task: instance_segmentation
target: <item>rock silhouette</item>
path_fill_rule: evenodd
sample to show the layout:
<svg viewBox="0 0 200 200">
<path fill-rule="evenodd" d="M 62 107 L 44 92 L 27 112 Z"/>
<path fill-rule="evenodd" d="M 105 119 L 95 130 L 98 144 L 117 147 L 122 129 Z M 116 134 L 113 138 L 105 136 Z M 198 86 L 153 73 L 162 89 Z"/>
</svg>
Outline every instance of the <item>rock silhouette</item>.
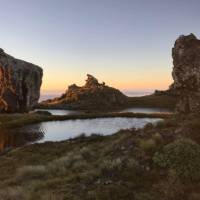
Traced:
<svg viewBox="0 0 200 200">
<path fill-rule="evenodd" d="M 69 86 L 67 91 L 60 97 L 44 101 L 40 104 L 40 107 L 56 108 L 73 109 L 88 109 L 86 110 L 95 109 L 111 109 L 123 106 L 127 103 L 127 97 L 117 89 L 108 86 L 107 87 L 103 81 L 103 83 L 99 83 L 97 79 L 91 75 L 90 76 L 88 73 L 86 82 L 84 86 L 80 87 L 75 84 Z"/>
</svg>

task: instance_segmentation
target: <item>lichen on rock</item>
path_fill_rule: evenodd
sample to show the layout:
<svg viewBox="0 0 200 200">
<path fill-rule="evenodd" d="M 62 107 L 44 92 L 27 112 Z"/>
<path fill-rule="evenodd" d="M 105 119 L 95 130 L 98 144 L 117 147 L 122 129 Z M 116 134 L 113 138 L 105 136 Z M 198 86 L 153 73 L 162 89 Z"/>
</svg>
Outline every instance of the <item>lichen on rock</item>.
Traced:
<svg viewBox="0 0 200 200">
<path fill-rule="evenodd" d="M 15 58 L 7 54 L 0 48 L 0 112 L 22 112 L 27 111 L 33 108 L 38 102 L 40 95 L 40 87 L 42 82 L 43 70 L 39 67 L 35 65 Z"/>
</svg>

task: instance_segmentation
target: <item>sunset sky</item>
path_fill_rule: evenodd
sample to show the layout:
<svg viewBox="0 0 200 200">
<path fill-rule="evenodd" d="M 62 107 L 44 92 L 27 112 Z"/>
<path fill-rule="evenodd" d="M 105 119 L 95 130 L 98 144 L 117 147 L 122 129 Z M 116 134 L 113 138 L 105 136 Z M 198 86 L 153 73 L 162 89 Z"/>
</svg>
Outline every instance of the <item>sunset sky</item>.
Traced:
<svg viewBox="0 0 200 200">
<path fill-rule="evenodd" d="M 172 67 L 171 49 L 176 38 L 182 34 L 188 34 L 192 32 L 198 37 L 200 37 L 200 0 L 91 0 L 0 0 L 1 9 L 0 16 L 1 22 L 0 45 L 7 53 L 19 58 L 36 64 L 40 66 L 44 69 L 44 75 L 42 89 L 42 93 L 47 93 L 60 92 L 65 90 L 69 84 L 76 83 L 79 85 L 84 84 L 87 72 L 97 77 L 100 82 L 104 81 L 109 85 L 122 89 L 139 90 L 166 89 L 172 81 L 171 75 Z"/>
</svg>

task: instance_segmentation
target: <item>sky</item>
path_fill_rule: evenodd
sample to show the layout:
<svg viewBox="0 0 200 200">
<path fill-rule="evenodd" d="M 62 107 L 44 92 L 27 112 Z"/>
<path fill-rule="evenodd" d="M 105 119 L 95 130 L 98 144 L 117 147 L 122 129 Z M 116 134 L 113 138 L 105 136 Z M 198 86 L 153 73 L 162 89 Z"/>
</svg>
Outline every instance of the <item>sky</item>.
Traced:
<svg viewBox="0 0 200 200">
<path fill-rule="evenodd" d="M 0 0 L 1 9 L 0 16 L 1 21 L 0 46 L 9 54 L 13 56 L 33 63 L 42 67 L 44 71 L 42 89 L 42 93 L 52 93 L 65 91 L 70 84 L 75 83 L 83 86 L 87 73 L 91 74 L 98 78 L 100 82 L 104 81 L 107 84 L 122 90 L 142 90 L 167 89 L 172 82 L 171 72 L 173 67 L 171 55 L 171 50 L 177 37 L 183 34 L 185 35 L 193 33 L 200 38 L 200 0 Z"/>
</svg>

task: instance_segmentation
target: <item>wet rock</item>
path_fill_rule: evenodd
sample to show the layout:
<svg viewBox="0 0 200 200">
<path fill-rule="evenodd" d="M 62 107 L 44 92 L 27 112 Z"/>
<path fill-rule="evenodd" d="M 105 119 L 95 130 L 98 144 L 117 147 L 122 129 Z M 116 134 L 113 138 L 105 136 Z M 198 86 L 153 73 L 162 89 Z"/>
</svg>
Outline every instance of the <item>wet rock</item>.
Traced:
<svg viewBox="0 0 200 200">
<path fill-rule="evenodd" d="M 174 81 L 173 85 L 171 86 L 176 93 L 178 99 L 177 110 L 180 113 L 199 113 L 200 111 L 200 40 L 198 40 L 194 34 L 189 34 L 191 35 L 183 36 L 183 35 L 179 37 L 176 41 L 173 50 L 172 48 L 173 65 L 174 65 L 172 74 Z"/>
<path fill-rule="evenodd" d="M 33 108 L 37 104 L 40 94 L 40 88 L 42 81 L 43 72 L 41 68 L 35 65 L 15 58 L 7 54 L 0 48 L 0 112 L 22 112 L 27 111 Z"/>
</svg>

